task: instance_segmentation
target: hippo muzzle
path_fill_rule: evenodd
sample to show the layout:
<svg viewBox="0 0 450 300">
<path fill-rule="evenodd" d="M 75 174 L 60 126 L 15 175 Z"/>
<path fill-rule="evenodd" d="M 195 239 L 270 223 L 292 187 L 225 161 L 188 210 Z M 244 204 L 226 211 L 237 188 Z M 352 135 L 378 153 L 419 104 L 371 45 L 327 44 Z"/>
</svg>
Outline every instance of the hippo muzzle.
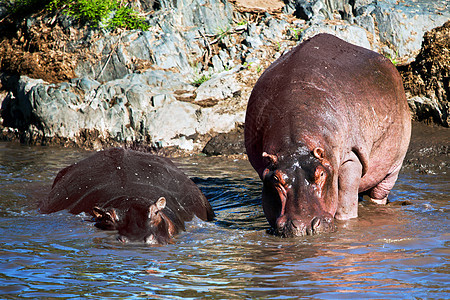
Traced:
<svg viewBox="0 0 450 300">
<path fill-rule="evenodd" d="M 313 217 L 312 219 L 302 219 L 288 218 L 284 215 L 278 218 L 276 222 L 276 227 L 273 232 L 276 235 L 283 237 L 292 237 L 299 236 L 314 235 L 327 232 L 333 232 L 335 228 L 332 216 Z"/>
</svg>

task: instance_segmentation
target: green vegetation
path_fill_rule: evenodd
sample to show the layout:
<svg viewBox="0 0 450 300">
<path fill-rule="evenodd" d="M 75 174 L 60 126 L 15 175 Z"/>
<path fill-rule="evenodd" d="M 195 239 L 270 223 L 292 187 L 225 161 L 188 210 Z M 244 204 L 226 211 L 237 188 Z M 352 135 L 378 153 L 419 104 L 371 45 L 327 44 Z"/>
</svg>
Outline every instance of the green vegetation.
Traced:
<svg viewBox="0 0 450 300">
<path fill-rule="evenodd" d="M 52 10 L 62 9 L 69 15 L 75 18 L 86 22 L 93 26 L 99 26 L 101 22 L 103 26 L 110 29 L 114 29 L 118 28 L 148 30 L 149 26 L 142 17 L 139 16 L 137 12 L 127 6 L 122 4 L 119 0 L 77 0 L 73 1 L 69 0 L 52 0 L 47 7 Z"/>
<path fill-rule="evenodd" d="M 277 51 L 280 52 L 282 48 L 281 44 L 279 44 L 281 43 L 277 41 L 276 43 L 277 45 Z"/>
<path fill-rule="evenodd" d="M 262 71 L 262 66 L 259 65 L 259 67 L 258 65 L 256 70 L 258 74 L 259 73 Z"/>
<path fill-rule="evenodd" d="M 247 20 L 243 19 L 241 20 L 240 21 L 236 23 L 236 25 L 241 26 L 241 25 L 245 25 L 249 22 Z"/>
<path fill-rule="evenodd" d="M 207 81 L 211 78 L 211 75 L 208 75 L 204 74 L 202 75 L 193 81 L 192 84 L 193 85 L 196 87 L 200 86 L 203 83 Z"/>
<path fill-rule="evenodd" d="M 71 16 L 75 18 L 89 23 L 94 26 L 98 26 L 101 21 L 107 18 L 112 11 L 117 9 L 118 3 L 114 0 L 77 0 L 73 1 L 67 0 L 52 0 L 48 7 L 53 10 L 56 9 L 63 8 L 66 13 Z"/>
<path fill-rule="evenodd" d="M 398 55 L 398 50 L 393 58 L 390 54 L 385 54 L 385 57 L 389 59 L 395 67 L 399 62 L 397 59 Z"/>
<path fill-rule="evenodd" d="M 299 40 L 300 34 L 303 30 L 304 29 L 289 28 L 293 33 L 294 37 L 295 40 Z"/>
<path fill-rule="evenodd" d="M 142 17 L 139 17 L 137 12 L 132 9 L 128 7 L 123 6 L 118 8 L 113 17 L 108 21 L 108 27 L 114 29 L 114 28 L 137 29 L 144 31 L 148 30 L 149 26 Z"/>
<path fill-rule="evenodd" d="M 128 4 L 121 4 L 125 1 L 117 0 L 11 0 L 9 8 L 9 13 L 16 15 L 20 15 L 31 14 L 45 8 L 51 11 L 61 10 L 75 19 L 85 22 L 94 27 L 99 26 L 110 29 L 114 29 L 118 28 L 148 30 L 149 26 L 146 22 L 144 18 L 139 16 L 138 12 L 129 7 Z"/>
<path fill-rule="evenodd" d="M 243 67 L 248 69 L 249 71 L 251 69 L 253 62 L 247 63 L 249 62 L 244 62 Z"/>
<path fill-rule="evenodd" d="M 231 28 L 228 26 L 224 27 L 226 28 L 219 28 L 216 35 L 218 37 L 216 38 L 219 42 L 220 41 L 226 36 L 230 34 L 231 34 Z"/>
</svg>

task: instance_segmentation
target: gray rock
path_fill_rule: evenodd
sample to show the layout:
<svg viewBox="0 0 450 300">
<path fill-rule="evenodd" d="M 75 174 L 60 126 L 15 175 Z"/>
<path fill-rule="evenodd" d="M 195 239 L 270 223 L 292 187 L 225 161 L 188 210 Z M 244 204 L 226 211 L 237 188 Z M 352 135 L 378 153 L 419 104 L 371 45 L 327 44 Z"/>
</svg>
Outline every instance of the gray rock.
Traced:
<svg viewBox="0 0 450 300">
<path fill-rule="evenodd" d="M 248 36 L 247 38 L 246 36 L 245 42 L 248 47 L 254 49 L 258 48 L 264 45 L 264 43 L 260 37 L 258 36 Z"/>
<path fill-rule="evenodd" d="M 202 152 L 208 155 L 225 155 L 240 154 L 245 153 L 244 136 L 243 127 L 238 127 L 237 129 L 232 131 L 228 133 L 221 133 L 211 138 L 207 143 L 203 149 Z"/>
<path fill-rule="evenodd" d="M 196 91 L 196 96 L 193 103 L 198 103 L 210 99 L 216 100 L 217 103 L 224 100 L 232 98 L 233 96 L 244 88 L 243 84 L 239 83 L 237 77 L 236 68 L 229 71 L 213 75 L 210 80 L 207 81 L 200 85 Z"/>
<path fill-rule="evenodd" d="M 310 21 L 314 21 L 311 23 L 316 23 L 327 18 L 330 19 L 332 18 L 332 11 L 326 5 L 323 0 L 298 0 L 295 4 L 295 9 L 296 9 L 295 13 L 297 17 Z"/>
<path fill-rule="evenodd" d="M 450 19 L 450 2 L 446 1 L 442 1 L 438 4 L 433 1 L 407 1 L 381 0 L 379 1 L 363 1 L 354 5 L 359 5 L 356 10 L 357 12 L 357 17 L 363 15 L 364 19 L 359 19 L 358 23 L 372 33 L 369 18 L 373 18 L 373 21 L 377 26 L 381 43 L 388 45 L 394 52 L 406 62 L 412 61 L 420 49 L 423 40 L 423 36 L 425 32 L 441 25 Z"/>
<path fill-rule="evenodd" d="M 222 61 L 219 56 L 220 55 L 215 55 L 211 58 L 213 66 L 215 72 L 220 72 L 224 70 L 224 65 Z"/>
<path fill-rule="evenodd" d="M 347 24 L 339 25 L 331 25 L 325 26 L 320 24 L 316 24 L 309 27 L 302 32 L 300 38 L 300 42 L 304 40 L 312 37 L 320 33 L 328 33 L 336 36 L 350 43 L 369 49 L 373 49 L 372 45 L 368 38 L 367 33 L 364 29 L 358 26 L 351 25 Z"/>
<path fill-rule="evenodd" d="M 439 103 L 436 99 L 432 99 L 425 96 L 415 96 L 408 99 L 408 103 L 410 107 L 412 112 L 416 117 L 418 121 L 427 120 L 431 120 L 436 123 L 446 123 L 448 124 L 443 124 L 448 126 L 449 116 L 446 108 L 441 106 L 445 105 L 443 103 Z"/>
<path fill-rule="evenodd" d="M 423 34 L 433 28 L 440 26 L 445 22 L 450 19 L 450 1 L 417 1 L 407 0 L 403 1 L 391 0 L 359 0 L 355 1 L 345 0 L 299 0 L 295 1 L 291 0 L 288 5 L 295 6 L 297 16 L 309 21 L 311 25 L 322 27 L 332 27 L 336 25 L 327 25 L 322 21 L 325 19 L 340 19 L 342 18 L 367 30 L 374 37 L 369 39 L 372 44 L 376 43 L 377 45 L 372 45 L 372 50 L 381 51 L 382 45 L 386 45 L 392 50 L 385 54 L 393 53 L 405 62 L 411 62 L 420 49 L 423 38 Z M 325 29 L 322 29 L 323 32 L 330 32 Z M 346 34 L 339 34 L 340 38 Z M 339 13 L 337 18 L 335 12 Z M 350 36 L 345 39 L 350 40 Z"/>
</svg>

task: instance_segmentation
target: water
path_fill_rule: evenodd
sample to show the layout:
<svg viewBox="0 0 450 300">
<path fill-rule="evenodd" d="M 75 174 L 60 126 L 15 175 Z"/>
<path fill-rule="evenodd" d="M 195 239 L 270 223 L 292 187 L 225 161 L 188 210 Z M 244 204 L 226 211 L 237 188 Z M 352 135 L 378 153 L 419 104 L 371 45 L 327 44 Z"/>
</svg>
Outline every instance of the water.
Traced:
<svg viewBox="0 0 450 300">
<path fill-rule="evenodd" d="M 391 197 L 395 201 L 411 201 L 413 205 L 377 207 L 366 204 L 360 207 L 359 219 L 339 223 L 337 232 L 319 236 L 285 239 L 266 234 L 267 225 L 260 204 L 260 182 L 248 162 L 196 156 L 174 160 L 198 184 L 210 201 L 217 215 L 215 221 L 207 223 L 196 220 L 188 224 L 187 231 L 176 237 L 174 243 L 163 246 L 148 246 L 141 244 L 122 244 L 115 240 L 115 234 L 98 230 L 82 215 L 74 216 L 66 212 L 42 215 L 36 211 L 37 201 L 45 196 L 58 170 L 90 154 L 82 150 L 24 146 L 2 142 L 0 148 L 0 298 L 45 298 L 49 297 L 80 298 L 226 299 L 294 299 L 309 297 L 316 299 L 375 298 L 379 299 L 406 298 L 448 298 L 449 288 L 449 183 L 449 174 L 420 174 L 412 169 L 403 170 Z"/>
</svg>

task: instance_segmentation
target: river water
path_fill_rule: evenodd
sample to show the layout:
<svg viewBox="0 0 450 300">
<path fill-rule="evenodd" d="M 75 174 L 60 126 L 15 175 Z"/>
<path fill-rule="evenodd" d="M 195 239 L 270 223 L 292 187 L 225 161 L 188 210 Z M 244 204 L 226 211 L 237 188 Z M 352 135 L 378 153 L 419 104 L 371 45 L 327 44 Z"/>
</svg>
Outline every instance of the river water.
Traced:
<svg viewBox="0 0 450 300">
<path fill-rule="evenodd" d="M 450 290 L 449 277 L 449 176 L 447 172 L 423 174 L 411 168 L 404 168 L 391 195 L 390 201 L 411 201 L 412 205 L 378 207 L 366 204 L 360 205 L 360 218 L 339 224 L 337 232 L 318 236 L 286 239 L 272 236 L 266 233 L 267 225 L 260 203 L 261 186 L 256 174 L 247 161 L 197 156 L 173 159 L 200 187 L 212 204 L 217 216 L 213 222 L 207 223 L 196 220 L 188 224 L 187 230 L 175 238 L 174 243 L 163 246 L 149 246 L 141 244 L 122 244 L 115 239 L 115 234 L 99 230 L 83 215 L 74 216 L 66 212 L 42 215 L 36 211 L 37 201 L 45 196 L 58 170 L 90 154 L 84 150 L 46 147 L 31 147 L 0 141 L 0 298 L 45 298 L 49 297 L 80 298 L 225 299 L 293 299 L 307 297 L 317 299 L 374 298 L 381 299 L 404 298 L 448 298 Z"/>
</svg>

